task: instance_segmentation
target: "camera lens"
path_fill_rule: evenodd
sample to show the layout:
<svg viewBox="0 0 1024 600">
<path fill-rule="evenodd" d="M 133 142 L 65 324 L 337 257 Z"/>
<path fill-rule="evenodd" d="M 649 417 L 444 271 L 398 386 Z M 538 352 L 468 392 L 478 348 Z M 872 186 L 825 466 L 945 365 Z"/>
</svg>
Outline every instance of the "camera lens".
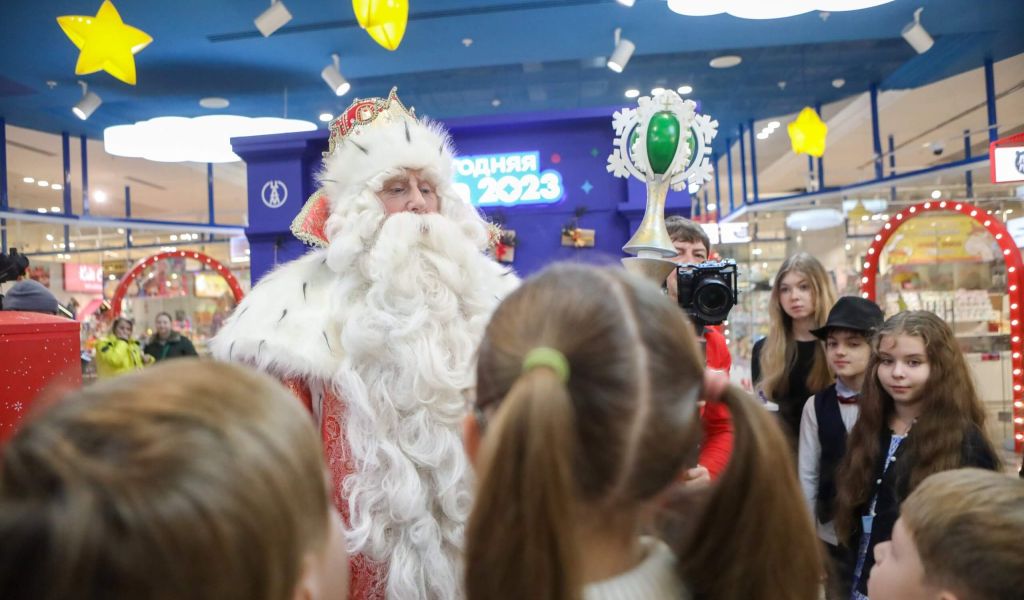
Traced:
<svg viewBox="0 0 1024 600">
<path fill-rule="evenodd" d="M 716 278 L 708 278 L 701 282 L 698 288 L 694 293 L 693 303 L 698 312 L 711 319 L 727 316 L 729 311 L 732 307 L 732 292 L 726 283 Z"/>
</svg>

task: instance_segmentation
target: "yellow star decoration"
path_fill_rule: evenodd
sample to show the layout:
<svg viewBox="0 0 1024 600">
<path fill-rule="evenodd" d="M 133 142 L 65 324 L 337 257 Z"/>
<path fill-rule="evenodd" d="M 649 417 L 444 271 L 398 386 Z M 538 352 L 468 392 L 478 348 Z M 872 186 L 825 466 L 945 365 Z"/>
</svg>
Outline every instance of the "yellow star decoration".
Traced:
<svg viewBox="0 0 1024 600">
<path fill-rule="evenodd" d="M 152 42 L 151 36 L 134 27 L 124 24 L 117 10 L 109 0 L 104 0 L 96 16 L 63 16 L 56 18 L 60 27 L 80 51 L 75 71 L 76 75 L 89 74 L 104 70 L 116 78 L 131 85 L 136 85 L 136 70 L 133 56 Z"/>
<path fill-rule="evenodd" d="M 353 0 L 353 9 L 359 25 L 380 45 L 387 49 L 392 51 L 397 49 L 403 39 L 408 19 L 408 0 Z"/>
<path fill-rule="evenodd" d="M 826 145 L 827 126 L 813 109 L 806 106 L 799 114 L 796 120 L 788 124 L 787 129 L 791 142 L 793 152 L 797 154 L 803 153 L 816 157 L 821 157 L 824 153 Z"/>
</svg>

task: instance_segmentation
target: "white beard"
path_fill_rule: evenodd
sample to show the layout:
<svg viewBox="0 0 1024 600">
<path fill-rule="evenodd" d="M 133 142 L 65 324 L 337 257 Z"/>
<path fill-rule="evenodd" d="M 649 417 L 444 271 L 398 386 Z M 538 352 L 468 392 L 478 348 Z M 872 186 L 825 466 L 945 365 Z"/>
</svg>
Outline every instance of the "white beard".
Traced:
<svg viewBox="0 0 1024 600">
<path fill-rule="evenodd" d="M 351 520 L 346 532 L 349 551 L 388 565 L 386 590 L 389 600 L 461 598 L 461 541 L 471 502 L 470 469 L 459 433 L 468 406 L 461 392 L 474 386 L 476 348 L 496 300 L 495 269 L 483 255 L 469 225 L 444 216 L 399 213 L 383 220 L 358 218 L 342 226 L 327 253 L 327 266 L 340 276 L 331 292 L 344 356 L 333 380 L 345 406 L 344 435 L 354 471 L 342 484 Z"/>
</svg>

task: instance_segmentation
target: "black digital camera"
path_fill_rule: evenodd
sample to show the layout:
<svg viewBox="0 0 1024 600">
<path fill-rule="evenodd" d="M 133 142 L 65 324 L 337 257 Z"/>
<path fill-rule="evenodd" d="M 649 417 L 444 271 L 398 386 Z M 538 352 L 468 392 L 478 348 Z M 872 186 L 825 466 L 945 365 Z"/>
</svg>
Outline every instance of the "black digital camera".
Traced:
<svg viewBox="0 0 1024 600">
<path fill-rule="evenodd" d="M 718 325 L 728 318 L 729 313 L 738 301 L 737 280 L 737 268 L 734 260 L 730 259 L 722 261 L 711 261 L 695 265 L 679 265 L 676 270 L 678 297 L 678 303 L 691 319 L 698 331 L 702 331 L 706 325 Z"/>
</svg>

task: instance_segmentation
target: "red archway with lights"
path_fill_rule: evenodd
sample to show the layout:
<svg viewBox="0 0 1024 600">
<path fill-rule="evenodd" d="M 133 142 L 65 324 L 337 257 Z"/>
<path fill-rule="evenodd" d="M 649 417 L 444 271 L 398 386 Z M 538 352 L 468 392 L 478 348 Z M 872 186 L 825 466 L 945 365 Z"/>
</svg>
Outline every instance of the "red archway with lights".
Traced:
<svg viewBox="0 0 1024 600">
<path fill-rule="evenodd" d="M 236 304 L 240 303 L 244 296 L 244 292 L 236 277 L 221 263 L 215 259 L 201 252 L 186 250 L 160 252 L 145 258 L 139 261 L 130 269 L 119 283 L 111 300 L 111 313 L 112 317 L 120 316 L 122 303 L 130 286 L 144 271 L 148 267 L 159 261 L 177 258 L 184 258 L 196 260 L 203 264 L 212 268 L 226 280 L 233 294 Z"/>
<path fill-rule="evenodd" d="M 861 281 L 862 297 L 876 301 L 876 283 L 881 252 L 887 242 L 897 229 L 911 218 L 927 212 L 949 212 L 971 217 L 992 234 L 1001 249 L 1007 269 L 1007 294 L 1010 301 L 1011 350 L 1013 421 L 1015 451 L 1020 452 L 1024 442 L 1024 362 L 1022 344 L 1024 337 L 1024 325 L 1021 318 L 1024 292 L 1021 287 L 1023 262 L 1021 255 L 1011 235 L 1000 220 L 991 216 L 984 210 L 966 202 L 942 201 L 923 202 L 906 208 L 885 223 L 869 248 L 863 266 Z"/>
</svg>

